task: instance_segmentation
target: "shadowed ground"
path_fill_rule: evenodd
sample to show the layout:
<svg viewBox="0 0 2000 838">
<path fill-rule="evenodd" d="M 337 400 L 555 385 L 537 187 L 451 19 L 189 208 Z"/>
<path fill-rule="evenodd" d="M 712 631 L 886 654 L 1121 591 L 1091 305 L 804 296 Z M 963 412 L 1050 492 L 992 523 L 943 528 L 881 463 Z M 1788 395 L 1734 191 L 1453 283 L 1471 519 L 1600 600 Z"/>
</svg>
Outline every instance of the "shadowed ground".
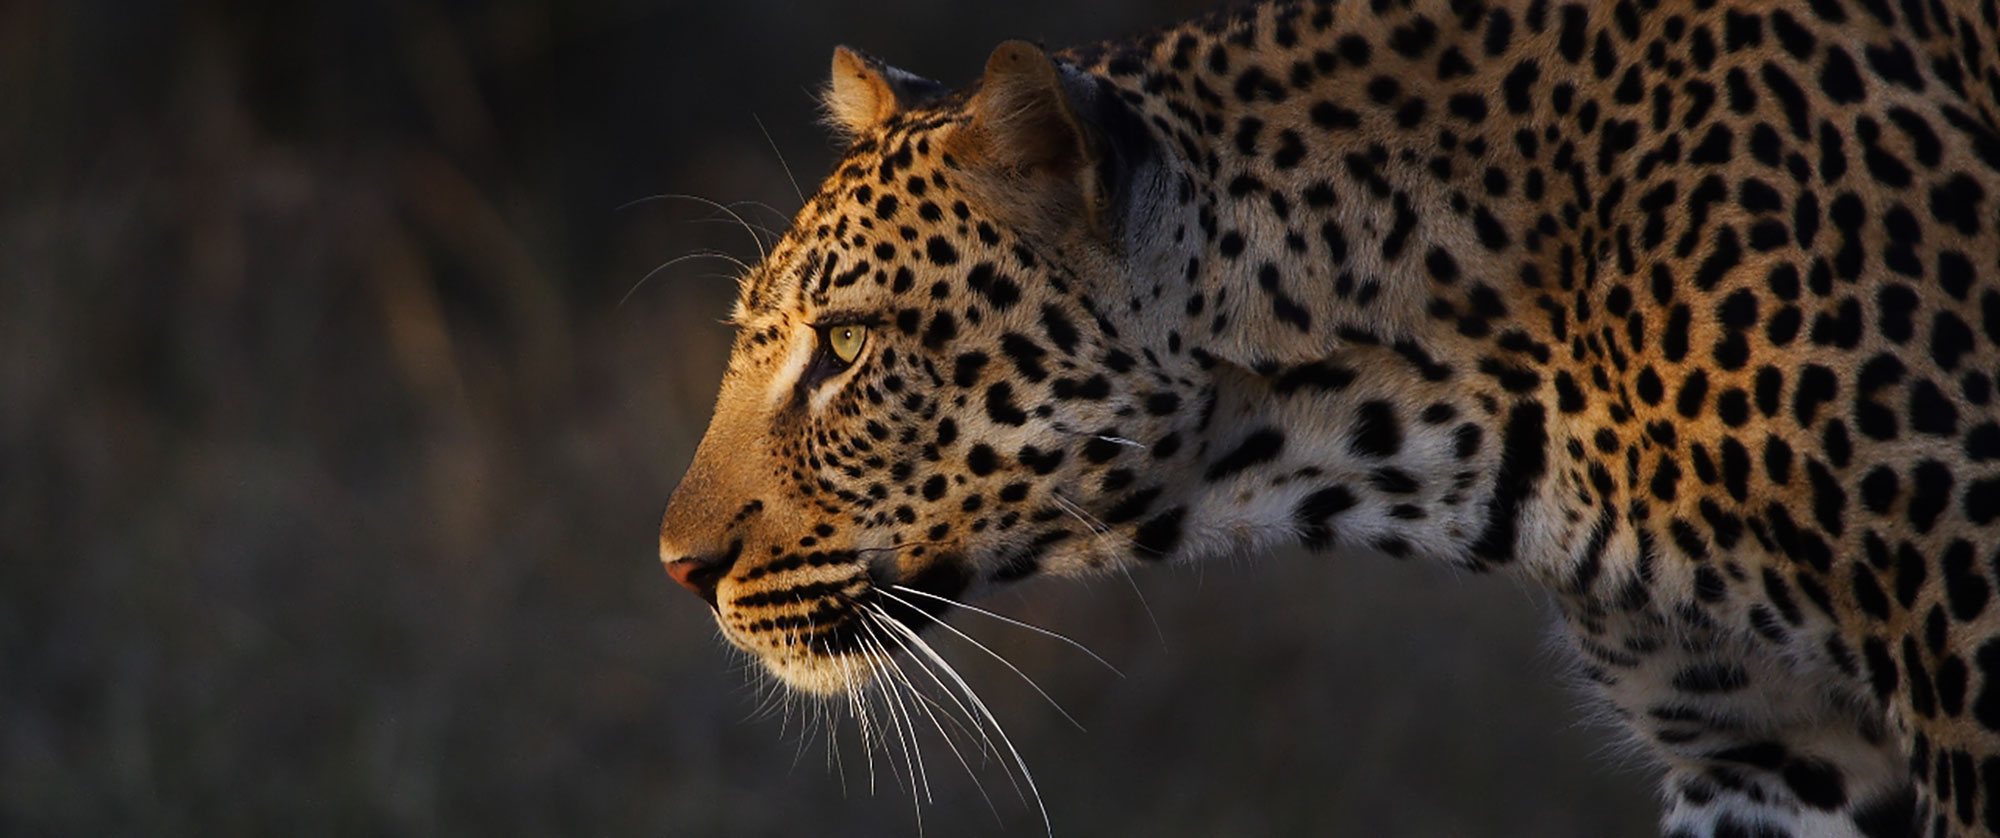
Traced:
<svg viewBox="0 0 2000 838">
<path fill-rule="evenodd" d="M 685 193 L 731 203 L 752 222 L 779 230 L 798 201 L 772 146 L 809 188 L 832 160 L 810 100 L 834 43 L 848 42 L 954 84 L 974 76 L 990 46 L 1010 36 L 1062 44 L 1131 32 L 1190 13 L 1191 3 L 996 4 L 828 3 L 160 4 L 24 0 L 0 6 L 0 811 L 0 834 L 422 834 L 917 835 L 916 812 L 880 757 L 874 794 L 850 725 L 833 753 L 780 716 L 751 719 L 758 693 L 698 602 L 670 584 L 652 553 L 658 514 L 700 435 L 726 355 L 731 263 L 691 252 L 756 258 L 751 234 Z M 1370 557 L 1276 556 L 1083 584 L 1039 583 L 985 604 L 1084 641 L 1127 673 L 1122 679 L 1063 645 L 965 613 L 953 621 L 1011 657 L 1089 730 L 1080 733 L 1014 676 L 967 645 L 944 643 L 1028 759 L 1059 835 L 1643 835 L 1655 816 L 1646 771 L 1626 762 L 1562 684 L 1537 598 L 1501 580 L 1455 577 Z M 924 834 L 1043 834 L 996 764 L 977 772 L 997 811 L 934 740 Z"/>
</svg>

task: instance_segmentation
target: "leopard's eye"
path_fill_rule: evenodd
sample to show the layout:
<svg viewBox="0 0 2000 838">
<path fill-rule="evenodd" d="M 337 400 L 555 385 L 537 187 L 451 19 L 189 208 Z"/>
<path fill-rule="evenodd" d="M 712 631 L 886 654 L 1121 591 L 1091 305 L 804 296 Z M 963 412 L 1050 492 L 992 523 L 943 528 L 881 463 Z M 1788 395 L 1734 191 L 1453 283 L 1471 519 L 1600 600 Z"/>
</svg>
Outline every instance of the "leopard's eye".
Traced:
<svg viewBox="0 0 2000 838">
<path fill-rule="evenodd" d="M 855 324 L 829 326 L 826 331 L 827 342 L 834 355 L 843 363 L 850 364 L 858 357 L 866 342 L 868 331 L 866 326 Z"/>
</svg>

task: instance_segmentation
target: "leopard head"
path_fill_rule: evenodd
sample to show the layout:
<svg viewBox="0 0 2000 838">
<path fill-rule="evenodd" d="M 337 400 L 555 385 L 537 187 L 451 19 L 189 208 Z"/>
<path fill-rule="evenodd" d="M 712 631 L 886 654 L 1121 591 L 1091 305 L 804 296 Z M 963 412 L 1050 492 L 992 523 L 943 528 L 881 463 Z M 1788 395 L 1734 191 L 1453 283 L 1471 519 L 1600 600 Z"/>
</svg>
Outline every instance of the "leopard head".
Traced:
<svg viewBox="0 0 2000 838">
<path fill-rule="evenodd" d="M 744 275 L 732 318 L 738 333 L 710 426 L 664 514 L 658 545 L 671 576 L 711 605 L 725 637 L 794 688 L 827 695 L 850 691 L 870 680 L 870 650 L 892 649 L 955 601 L 1039 573 L 1081 573 L 1127 561 L 1160 559 L 1185 549 L 1183 500 L 1174 494 L 1213 399 L 1202 360 L 1152 318 L 1161 280 L 1181 270 L 1149 242 L 1181 224 L 1154 138 L 1108 85 L 1021 41 L 999 46 L 973 90 L 957 93 L 844 48 L 836 51 L 826 103 L 831 122 L 849 141 L 846 154 L 765 260 Z"/>
</svg>

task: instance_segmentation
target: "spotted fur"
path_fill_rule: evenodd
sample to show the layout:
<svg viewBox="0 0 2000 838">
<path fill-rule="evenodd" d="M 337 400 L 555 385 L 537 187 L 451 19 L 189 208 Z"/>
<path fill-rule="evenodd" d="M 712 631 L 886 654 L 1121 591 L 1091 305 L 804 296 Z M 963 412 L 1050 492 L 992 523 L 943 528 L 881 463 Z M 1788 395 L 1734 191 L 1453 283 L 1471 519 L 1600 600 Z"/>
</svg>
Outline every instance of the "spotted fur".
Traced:
<svg viewBox="0 0 2000 838">
<path fill-rule="evenodd" d="M 1302 542 L 1316 549 L 1415 557 L 1526 578 L 1554 593 L 1589 681 L 1664 767 L 1667 835 L 1983 835 L 2000 829 L 2000 229 L 2000 4 L 1993 0 L 1343 2 L 1247 6 L 1133 40 L 1052 53 L 1015 41 L 996 49 L 979 84 L 958 94 L 845 49 L 837 55 L 828 109 L 852 146 L 767 259 L 744 277 L 733 357 L 711 427 L 666 512 L 659 544 L 673 575 L 708 599 L 726 636 L 801 690 L 837 693 L 868 679 L 859 614 L 872 606 L 921 627 L 916 599 L 886 596 L 892 584 L 956 599 L 1035 574 L 1074 574 Z M 851 365 L 828 354 L 823 330 L 852 324 L 870 335 Z"/>
</svg>

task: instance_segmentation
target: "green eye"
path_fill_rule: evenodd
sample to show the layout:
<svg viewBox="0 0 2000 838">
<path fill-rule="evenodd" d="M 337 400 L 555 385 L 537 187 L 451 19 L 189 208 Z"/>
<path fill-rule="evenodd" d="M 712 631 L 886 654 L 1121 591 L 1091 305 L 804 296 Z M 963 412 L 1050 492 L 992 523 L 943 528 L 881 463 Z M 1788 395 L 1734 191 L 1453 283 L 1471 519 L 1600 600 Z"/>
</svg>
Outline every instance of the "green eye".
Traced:
<svg viewBox="0 0 2000 838">
<path fill-rule="evenodd" d="M 866 326 L 852 324 L 830 326 L 826 332 L 829 345 L 835 356 L 843 363 L 851 363 L 858 357 L 866 342 L 868 331 Z"/>
</svg>

